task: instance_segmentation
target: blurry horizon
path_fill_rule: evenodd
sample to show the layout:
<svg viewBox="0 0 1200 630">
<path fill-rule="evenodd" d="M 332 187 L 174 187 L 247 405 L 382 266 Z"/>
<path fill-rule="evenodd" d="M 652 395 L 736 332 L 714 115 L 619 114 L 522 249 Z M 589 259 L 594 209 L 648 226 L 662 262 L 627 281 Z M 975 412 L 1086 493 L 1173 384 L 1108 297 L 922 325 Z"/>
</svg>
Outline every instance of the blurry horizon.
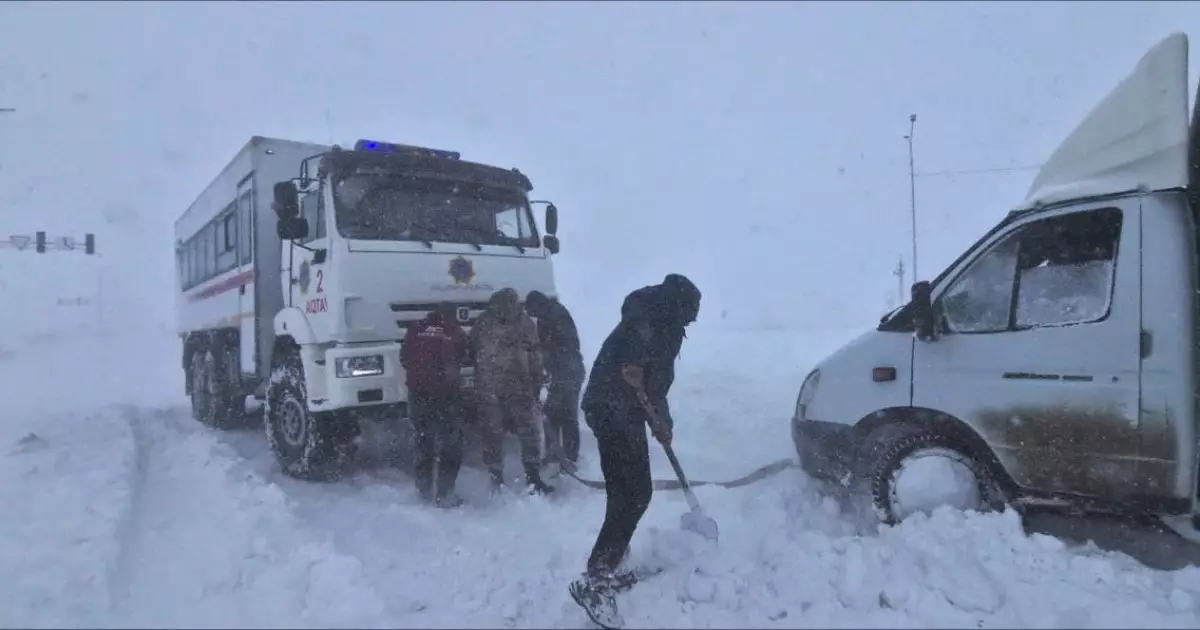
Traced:
<svg viewBox="0 0 1200 630">
<path fill-rule="evenodd" d="M 1149 47 L 1184 24 L 1200 24 L 1200 6 L 1181 3 L 558 3 L 10 3 L 0 5 L 0 103 L 0 115 L 0 234 L 97 235 L 101 257 L 0 250 L 0 291 L 20 297 L 5 323 L 39 312 L 23 302 L 77 297 L 102 284 L 105 316 L 133 327 L 174 325 L 173 222 L 252 135 L 348 145 L 360 137 L 456 150 L 466 159 L 522 169 L 533 181 L 535 198 L 553 200 L 560 209 L 562 252 L 555 257 L 557 289 L 585 328 L 601 330 L 614 323 L 624 294 L 673 272 L 689 275 L 705 294 L 698 330 L 715 327 L 823 330 L 871 326 L 896 301 L 896 260 L 904 258 L 906 286 L 913 281 L 909 231 L 908 116 L 917 113 L 915 142 L 920 278 L 929 279 L 1023 198 L 1037 166 L 1087 110 L 1126 74 Z M 75 268 L 93 270 L 82 287 L 67 288 Z M 46 272 L 63 279 L 57 295 L 44 295 Z"/>
</svg>

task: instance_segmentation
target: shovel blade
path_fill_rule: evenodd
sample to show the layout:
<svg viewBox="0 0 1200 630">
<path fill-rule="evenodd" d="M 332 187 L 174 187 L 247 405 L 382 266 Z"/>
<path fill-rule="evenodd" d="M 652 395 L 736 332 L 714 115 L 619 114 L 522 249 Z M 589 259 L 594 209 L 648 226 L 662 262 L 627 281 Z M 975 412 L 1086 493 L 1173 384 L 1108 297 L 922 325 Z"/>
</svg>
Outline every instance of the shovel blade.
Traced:
<svg viewBox="0 0 1200 630">
<path fill-rule="evenodd" d="M 717 541 L 718 537 L 718 527 L 716 521 L 706 515 L 700 510 L 696 509 L 685 513 L 681 516 L 681 529 L 687 531 L 695 533 L 710 541 Z"/>
</svg>

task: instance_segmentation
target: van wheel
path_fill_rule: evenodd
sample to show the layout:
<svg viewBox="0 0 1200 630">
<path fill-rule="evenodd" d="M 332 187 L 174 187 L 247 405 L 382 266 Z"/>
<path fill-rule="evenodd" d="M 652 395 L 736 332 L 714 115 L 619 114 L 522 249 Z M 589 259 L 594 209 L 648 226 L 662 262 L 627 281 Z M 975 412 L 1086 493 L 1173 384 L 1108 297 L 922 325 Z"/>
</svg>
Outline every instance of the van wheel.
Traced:
<svg viewBox="0 0 1200 630">
<path fill-rule="evenodd" d="M 343 477 L 353 458 L 357 425 L 355 421 L 332 412 L 313 412 L 308 409 L 306 390 L 300 358 L 293 353 L 285 357 L 273 370 L 264 407 L 264 424 L 269 443 L 284 473 L 296 478 L 311 481 L 330 481 Z"/>
<path fill-rule="evenodd" d="M 933 428 L 913 425 L 900 425 L 876 432 L 869 439 L 859 466 L 860 475 L 869 488 L 873 510 L 881 522 L 893 526 L 916 512 L 927 512 L 944 505 L 963 510 L 988 511 L 1003 510 L 1007 500 L 997 477 L 989 465 L 974 458 L 955 436 Z"/>
<path fill-rule="evenodd" d="M 233 427 L 245 417 L 235 405 L 237 389 L 233 385 L 223 364 L 209 347 L 192 353 L 188 376 L 190 383 L 192 412 L 195 419 L 207 426 L 224 429 Z"/>
</svg>

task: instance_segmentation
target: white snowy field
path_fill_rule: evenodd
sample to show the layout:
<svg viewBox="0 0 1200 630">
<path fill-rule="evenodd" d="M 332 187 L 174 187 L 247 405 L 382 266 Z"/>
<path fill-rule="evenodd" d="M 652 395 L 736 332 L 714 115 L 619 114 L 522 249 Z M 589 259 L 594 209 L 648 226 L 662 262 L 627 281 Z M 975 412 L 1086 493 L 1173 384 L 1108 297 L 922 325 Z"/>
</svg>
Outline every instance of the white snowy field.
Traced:
<svg viewBox="0 0 1200 630">
<path fill-rule="evenodd" d="M 398 471 L 371 468 L 337 484 L 308 484 L 278 474 L 260 430 L 216 432 L 192 422 L 182 392 L 176 340 L 166 330 L 90 330 L 34 344 L 15 344 L 0 359 L 0 381 L 7 388 L 0 437 L 0 627 L 588 627 L 588 621 L 567 595 L 566 582 L 581 570 L 603 515 L 603 495 L 563 478 L 551 500 L 514 496 L 494 506 L 482 501 L 483 474 L 465 468 L 459 485 L 469 504 L 458 511 L 439 511 L 418 504 L 410 479 Z M 891 528 L 862 530 L 815 484 L 793 469 L 742 489 L 698 488 L 699 499 L 721 526 L 721 541 L 712 548 L 677 529 L 685 504 L 679 492 L 658 492 L 634 542 L 633 560 L 669 568 L 620 598 L 629 627 L 1033 627 L 1046 628 L 1200 626 L 1200 569 L 1153 571 L 1128 556 L 1025 533 L 1014 513 L 979 515 L 944 510 Z M 698 479 L 730 479 L 792 452 L 787 422 L 799 381 L 815 361 L 858 331 L 828 331 L 818 334 L 697 330 L 685 344 L 673 397 L 679 455 L 688 474 Z M 585 436 L 588 476 L 595 477 L 594 444 Z M 664 459 L 654 460 L 656 478 L 672 476 Z"/>
</svg>

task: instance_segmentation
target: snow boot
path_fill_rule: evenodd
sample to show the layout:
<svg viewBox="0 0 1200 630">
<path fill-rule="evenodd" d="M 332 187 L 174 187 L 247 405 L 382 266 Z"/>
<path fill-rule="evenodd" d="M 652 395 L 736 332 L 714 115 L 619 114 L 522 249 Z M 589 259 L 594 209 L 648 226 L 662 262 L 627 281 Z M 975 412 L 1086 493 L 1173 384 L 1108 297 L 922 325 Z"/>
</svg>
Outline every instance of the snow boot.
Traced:
<svg viewBox="0 0 1200 630">
<path fill-rule="evenodd" d="M 529 493 L 535 495 L 546 495 L 554 492 L 555 488 L 546 484 L 541 477 L 538 465 L 525 465 L 525 471 Z"/>
<path fill-rule="evenodd" d="M 450 493 L 445 495 L 437 497 L 434 502 L 435 506 L 440 508 L 449 509 L 460 507 L 464 503 L 463 499 L 456 494 Z"/>
<path fill-rule="evenodd" d="M 492 496 L 497 496 L 504 490 L 504 477 L 502 471 L 494 470 L 490 472 L 490 489 Z"/>
</svg>

